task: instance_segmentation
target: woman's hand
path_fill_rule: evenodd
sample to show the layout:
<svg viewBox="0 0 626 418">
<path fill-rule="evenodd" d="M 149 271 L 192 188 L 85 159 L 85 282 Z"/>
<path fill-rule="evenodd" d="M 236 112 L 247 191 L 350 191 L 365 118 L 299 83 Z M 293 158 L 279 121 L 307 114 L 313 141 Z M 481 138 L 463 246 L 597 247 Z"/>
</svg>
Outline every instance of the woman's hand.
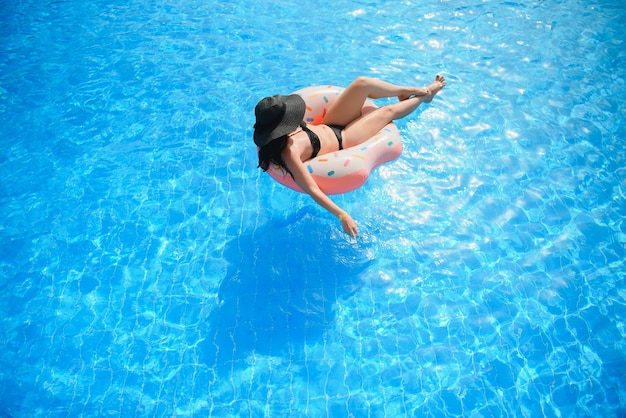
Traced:
<svg viewBox="0 0 626 418">
<path fill-rule="evenodd" d="M 358 228 L 356 224 L 356 223 L 351 216 L 344 212 L 339 216 L 340 222 L 341 220 L 343 230 L 354 238 L 358 235 Z"/>
</svg>

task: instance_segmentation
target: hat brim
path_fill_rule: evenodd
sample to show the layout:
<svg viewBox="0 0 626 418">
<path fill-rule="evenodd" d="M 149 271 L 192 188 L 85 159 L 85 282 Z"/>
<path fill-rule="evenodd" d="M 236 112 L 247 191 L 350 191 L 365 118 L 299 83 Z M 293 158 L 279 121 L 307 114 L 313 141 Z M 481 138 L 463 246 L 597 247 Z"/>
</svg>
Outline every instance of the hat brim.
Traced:
<svg viewBox="0 0 626 418">
<path fill-rule="evenodd" d="M 276 98 L 283 101 L 286 106 L 284 115 L 281 121 L 273 128 L 266 130 L 260 130 L 255 124 L 254 139 L 255 144 L 260 147 L 265 145 L 274 140 L 293 132 L 300 124 L 303 120 L 306 109 L 306 105 L 303 98 L 298 94 L 286 95 L 288 96 L 277 95 Z"/>
</svg>

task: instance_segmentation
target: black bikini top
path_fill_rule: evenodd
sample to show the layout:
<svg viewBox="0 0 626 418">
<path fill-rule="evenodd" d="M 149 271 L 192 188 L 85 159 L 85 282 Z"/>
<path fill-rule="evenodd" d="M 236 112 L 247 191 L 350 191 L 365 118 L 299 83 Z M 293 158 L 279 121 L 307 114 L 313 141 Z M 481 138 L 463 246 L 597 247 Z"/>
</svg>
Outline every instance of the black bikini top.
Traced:
<svg viewBox="0 0 626 418">
<path fill-rule="evenodd" d="M 311 159 L 316 157 L 319 152 L 321 148 L 321 144 L 318 135 L 313 132 L 309 129 L 304 121 L 299 125 L 302 129 L 307 135 L 308 136 L 313 149 L 312 156 L 311 154 Z"/>
</svg>

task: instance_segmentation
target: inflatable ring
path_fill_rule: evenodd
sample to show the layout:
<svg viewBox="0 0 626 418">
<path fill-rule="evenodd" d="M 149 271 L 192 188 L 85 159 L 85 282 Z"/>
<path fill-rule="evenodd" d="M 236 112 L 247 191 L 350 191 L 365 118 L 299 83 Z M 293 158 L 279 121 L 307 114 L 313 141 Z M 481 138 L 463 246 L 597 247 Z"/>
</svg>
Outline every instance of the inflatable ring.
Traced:
<svg viewBox="0 0 626 418">
<path fill-rule="evenodd" d="M 366 141 L 356 146 L 331 153 L 318 156 L 305 162 L 306 167 L 322 191 L 328 195 L 346 193 L 361 187 L 366 181 L 371 171 L 379 165 L 397 158 L 402 153 L 402 142 L 400 134 L 395 124 L 391 122 L 380 131 Z M 344 89 L 336 86 L 315 86 L 301 89 L 293 93 L 301 95 L 306 104 L 306 111 L 304 117 L 306 123 L 316 125 L 321 123 L 327 111 Z M 282 167 L 272 164 L 267 171 L 276 181 L 296 191 L 303 192 L 293 179 Z M 372 102 L 368 100 L 364 103 L 363 109 L 378 107 Z"/>
</svg>

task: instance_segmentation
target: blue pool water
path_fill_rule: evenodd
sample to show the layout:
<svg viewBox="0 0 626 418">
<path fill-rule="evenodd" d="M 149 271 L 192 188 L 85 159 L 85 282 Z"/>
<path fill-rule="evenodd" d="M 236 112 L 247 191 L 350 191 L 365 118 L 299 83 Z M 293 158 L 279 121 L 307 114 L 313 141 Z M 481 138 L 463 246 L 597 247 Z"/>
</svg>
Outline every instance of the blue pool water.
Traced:
<svg viewBox="0 0 626 418">
<path fill-rule="evenodd" d="M 0 417 L 114 416 L 371 417 L 517 417 L 626 416 L 626 144 L 626 7 L 621 0 L 399 2 L 313 1 L 59 1 L 7 0 L 0 10 Z M 306 197 L 283 188 L 257 169 L 252 139 L 253 107 L 261 97 L 319 84 L 345 85 L 360 74 L 402 84 L 427 86 L 437 73 L 445 75 L 449 84 L 433 103 L 397 123 L 406 145 L 402 157 L 376 170 L 363 188 L 334 199 L 358 221 L 362 236 L 354 243 L 343 234 L 337 221 Z"/>
</svg>

